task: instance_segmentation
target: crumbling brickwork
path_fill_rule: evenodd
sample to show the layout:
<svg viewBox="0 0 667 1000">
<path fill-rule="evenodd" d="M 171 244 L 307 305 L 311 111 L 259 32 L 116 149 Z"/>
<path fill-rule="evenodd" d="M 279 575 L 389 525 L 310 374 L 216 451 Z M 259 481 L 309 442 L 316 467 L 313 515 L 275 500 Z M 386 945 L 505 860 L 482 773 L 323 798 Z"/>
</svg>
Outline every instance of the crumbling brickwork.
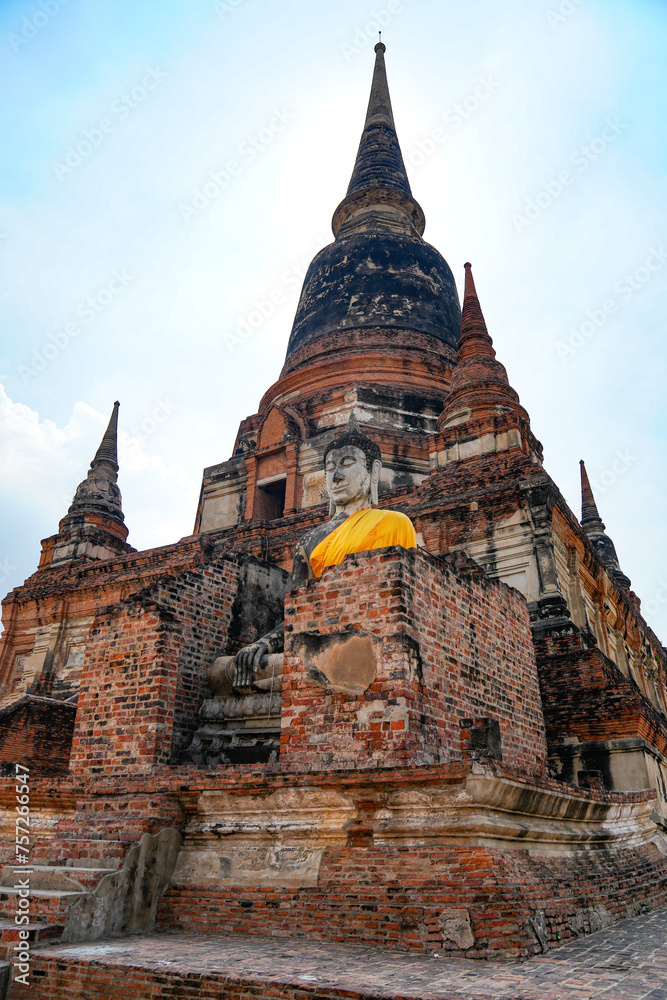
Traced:
<svg viewBox="0 0 667 1000">
<path fill-rule="evenodd" d="M 178 757 L 195 728 L 198 710 L 207 689 L 205 669 L 225 643 L 238 581 L 238 562 L 224 559 L 220 564 L 211 563 L 199 573 L 187 573 L 159 584 L 143 595 L 105 610 L 97 619 L 90 637 L 82 679 L 82 692 L 73 743 L 71 767 L 74 773 L 100 774 L 131 769 L 145 770 Z"/>
<path fill-rule="evenodd" d="M 29 768 L 32 774 L 37 775 L 67 773 L 68 769 L 76 711 L 76 703 L 60 703 L 33 696 L 26 696 L 18 702 L 0 711 L 0 760 L 10 767 L 17 762 Z"/>
<path fill-rule="evenodd" d="M 306 770 L 346 766 L 389 766 L 411 760 L 418 764 L 450 760 L 461 755 L 460 722 L 469 717 L 489 716 L 498 722 L 503 761 L 528 773 L 543 773 L 546 765 L 546 746 L 526 602 L 517 592 L 489 580 L 466 558 L 437 559 L 420 550 L 393 549 L 351 556 L 289 597 L 286 603 L 287 660 L 284 668 L 281 766 Z M 371 637 L 376 671 L 364 692 L 337 691 L 335 680 L 319 675 L 317 658 L 308 653 L 298 654 L 306 637 L 316 633 L 345 641 L 356 634 Z"/>
</svg>

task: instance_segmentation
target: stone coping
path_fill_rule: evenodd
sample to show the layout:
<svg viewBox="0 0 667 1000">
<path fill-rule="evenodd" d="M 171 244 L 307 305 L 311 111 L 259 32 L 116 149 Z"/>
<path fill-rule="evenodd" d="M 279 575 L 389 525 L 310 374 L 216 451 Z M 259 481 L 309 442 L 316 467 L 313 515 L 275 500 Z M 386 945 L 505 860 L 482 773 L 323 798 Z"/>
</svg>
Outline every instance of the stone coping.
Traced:
<svg viewBox="0 0 667 1000">
<path fill-rule="evenodd" d="M 356 770 L 352 769 L 287 773 L 279 771 L 279 765 L 254 764 L 235 767 L 224 765 L 209 766 L 197 765 L 157 766 L 148 773 L 104 776 L 99 774 L 93 779 L 71 775 L 60 776 L 56 785 L 50 777 L 30 779 L 31 805 L 56 806 L 79 798 L 112 795 L 140 795 L 197 796 L 204 791 L 225 789 L 243 791 L 269 791 L 279 787 L 315 786 L 342 788 L 361 785 L 430 784 L 434 782 L 460 783 L 473 773 L 483 773 L 508 780 L 531 789 L 537 789 L 576 800 L 591 802 L 624 804 L 651 802 L 657 797 L 653 789 L 613 792 L 594 789 L 584 789 L 542 775 L 528 775 L 512 768 L 497 764 L 487 767 L 475 762 L 457 761 L 425 766 L 400 766 L 385 768 Z M 14 775 L 0 776 L 0 806 L 13 808 L 15 804 Z"/>
</svg>

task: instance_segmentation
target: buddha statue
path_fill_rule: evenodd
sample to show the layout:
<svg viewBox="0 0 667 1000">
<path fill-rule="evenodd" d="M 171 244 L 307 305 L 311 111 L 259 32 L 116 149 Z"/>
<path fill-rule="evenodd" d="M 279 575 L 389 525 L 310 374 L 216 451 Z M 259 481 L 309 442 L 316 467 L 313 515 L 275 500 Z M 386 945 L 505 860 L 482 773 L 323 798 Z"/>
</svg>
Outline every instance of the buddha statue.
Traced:
<svg viewBox="0 0 667 1000">
<path fill-rule="evenodd" d="M 338 564 L 349 554 L 397 545 L 408 549 L 416 546 L 415 528 L 408 517 L 397 511 L 377 509 L 379 480 L 382 466 L 380 449 L 377 444 L 360 432 L 356 419 L 352 414 L 343 433 L 331 442 L 325 451 L 324 460 L 326 490 L 330 501 L 329 519 L 303 535 L 296 544 L 292 571 L 287 591 L 297 589 L 310 579 L 318 578 L 326 567 Z M 252 686 L 254 675 L 260 671 L 262 657 L 282 651 L 284 640 L 284 622 L 235 655 L 233 686 L 238 690 Z"/>
</svg>

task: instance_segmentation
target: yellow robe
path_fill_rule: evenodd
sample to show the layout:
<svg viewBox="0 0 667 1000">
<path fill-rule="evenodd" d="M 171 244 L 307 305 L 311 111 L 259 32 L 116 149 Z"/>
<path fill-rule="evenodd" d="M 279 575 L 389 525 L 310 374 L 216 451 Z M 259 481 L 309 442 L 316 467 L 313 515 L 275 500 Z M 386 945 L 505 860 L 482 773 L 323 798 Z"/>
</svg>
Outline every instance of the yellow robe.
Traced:
<svg viewBox="0 0 667 1000">
<path fill-rule="evenodd" d="M 398 545 L 407 549 L 416 547 L 416 533 L 411 521 L 406 515 L 396 511 L 372 509 L 364 509 L 351 515 L 329 535 L 320 542 L 310 555 L 310 564 L 315 576 L 320 576 L 324 568 L 342 562 L 346 555 L 358 552 Z"/>
</svg>

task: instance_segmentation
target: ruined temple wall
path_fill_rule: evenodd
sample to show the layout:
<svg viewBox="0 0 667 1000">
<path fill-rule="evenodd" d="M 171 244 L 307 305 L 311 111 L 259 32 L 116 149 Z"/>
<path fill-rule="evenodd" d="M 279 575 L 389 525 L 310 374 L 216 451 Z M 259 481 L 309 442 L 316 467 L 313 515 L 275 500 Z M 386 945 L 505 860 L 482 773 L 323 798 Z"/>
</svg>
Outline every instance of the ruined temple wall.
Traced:
<svg viewBox="0 0 667 1000">
<path fill-rule="evenodd" d="M 464 844 L 438 844 L 428 839 L 404 846 L 370 843 L 327 848 L 314 887 L 227 885 L 179 885 L 177 876 L 159 903 L 159 925 L 170 930 L 291 936 L 296 933 L 317 940 L 329 940 L 416 952 L 442 951 L 469 958 L 523 958 L 545 951 L 665 902 L 664 884 L 665 858 L 652 844 L 623 852 L 581 851 L 569 856 L 536 857 L 523 850 L 508 851 Z"/>
<path fill-rule="evenodd" d="M 526 602 L 517 591 L 487 579 L 464 555 L 455 560 L 434 558 L 423 551 L 394 548 L 351 556 L 290 596 L 286 602 L 286 652 L 283 680 L 283 717 L 281 768 L 312 770 L 349 766 L 392 766 L 409 760 L 422 764 L 455 759 L 470 752 L 463 734 L 480 725 L 497 726 L 501 746 L 480 749 L 528 773 L 541 773 L 546 765 L 546 745 Z"/>
<path fill-rule="evenodd" d="M 454 715 L 457 732 L 452 735 L 455 746 L 461 730 L 471 728 L 465 724 L 487 718 L 499 722 L 500 750 L 504 762 L 528 774 L 543 773 L 546 765 L 546 740 L 536 663 L 534 657 L 527 604 L 519 592 L 487 577 L 460 552 L 440 561 L 418 551 L 413 558 L 412 581 L 414 627 L 420 646 L 423 665 L 424 706 L 428 717 L 440 731 Z"/>
<path fill-rule="evenodd" d="M 88 637 L 99 609 L 118 603 L 148 588 L 158 580 L 173 576 L 206 563 L 211 559 L 212 546 L 207 540 L 199 537 L 184 539 L 178 543 L 99 562 L 80 562 L 39 570 L 2 601 L 4 630 L 0 640 L 0 707 L 11 704 L 28 692 L 62 698 L 75 694 L 79 690 Z"/>
<path fill-rule="evenodd" d="M 631 677 L 626 677 L 614 662 L 597 649 L 581 649 L 578 636 L 546 638 L 537 644 L 538 665 L 552 770 L 562 778 L 575 784 L 586 781 L 590 772 L 608 789 L 633 790 L 651 787 L 657 791 L 656 812 L 663 824 L 667 822 L 667 719 L 646 697 Z"/>
<path fill-rule="evenodd" d="M 102 611 L 91 633 L 84 666 L 70 768 L 76 773 L 100 774 L 132 770 L 144 771 L 178 757 L 196 727 L 197 711 L 208 691 L 205 669 L 225 645 L 238 583 L 239 565 L 236 559 L 225 559 L 159 584 L 144 594 Z"/>
<path fill-rule="evenodd" d="M 76 709 L 76 705 L 64 702 L 54 704 L 53 700 L 27 696 L 14 705 L 0 712 L 0 761 L 7 763 L 19 763 L 29 768 L 32 775 L 61 774 L 67 771 L 69 761 Z"/>
<path fill-rule="evenodd" d="M 667 653 L 641 615 L 639 601 L 634 593 L 623 590 L 612 579 L 570 511 L 557 504 L 553 511 L 552 532 L 561 587 L 568 600 L 573 618 L 580 628 L 591 627 L 602 652 L 613 661 L 626 676 L 631 676 L 641 691 L 664 717 L 667 709 Z"/>
</svg>

